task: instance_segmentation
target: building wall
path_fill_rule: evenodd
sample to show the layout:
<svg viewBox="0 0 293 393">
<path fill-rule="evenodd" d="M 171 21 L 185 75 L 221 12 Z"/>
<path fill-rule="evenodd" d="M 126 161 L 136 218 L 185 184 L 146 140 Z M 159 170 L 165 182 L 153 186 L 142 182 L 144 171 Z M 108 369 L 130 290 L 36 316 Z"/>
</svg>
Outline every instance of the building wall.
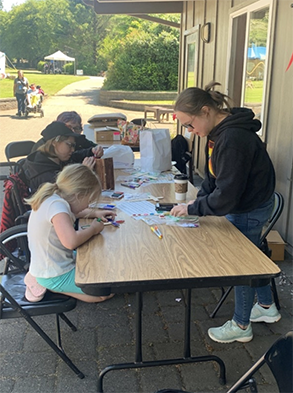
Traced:
<svg viewBox="0 0 293 393">
<path fill-rule="evenodd" d="M 276 0 L 275 5 L 276 12 L 273 30 L 273 52 L 270 76 L 267 119 L 264 134 L 264 140 L 267 144 L 267 148 L 275 167 L 277 180 L 276 190 L 282 193 L 285 199 L 285 205 L 283 213 L 277 224 L 276 228 L 287 243 L 289 250 L 292 254 L 293 236 L 293 220 L 292 216 L 293 204 L 292 194 L 293 156 L 293 65 L 286 71 L 293 49 L 293 10 L 291 6 L 292 0 Z M 220 82 L 224 89 L 227 85 L 227 81 L 229 34 L 229 16 L 230 12 L 252 3 L 257 0 L 199 0 L 185 2 L 182 18 L 179 90 L 185 89 L 183 76 L 185 59 L 184 34 L 195 26 L 203 26 L 206 22 L 211 22 L 211 39 L 209 43 L 205 43 L 200 38 L 198 56 L 198 68 L 197 87 L 203 87 L 212 80 Z M 196 172 L 203 176 L 204 166 L 204 149 L 205 141 L 196 137 L 195 142 L 194 167 Z"/>
</svg>

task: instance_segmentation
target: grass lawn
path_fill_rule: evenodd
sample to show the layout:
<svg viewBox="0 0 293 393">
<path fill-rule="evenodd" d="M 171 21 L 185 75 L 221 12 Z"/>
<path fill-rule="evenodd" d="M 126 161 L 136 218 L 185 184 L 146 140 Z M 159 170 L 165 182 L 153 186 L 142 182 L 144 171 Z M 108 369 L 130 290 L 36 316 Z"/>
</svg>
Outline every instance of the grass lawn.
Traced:
<svg viewBox="0 0 293 393">
<path fill-rule="evenodd" d="M 245 103 L 252 103 L 250 104 L 256 103 L 260 103 L 262 102 L 263 90 L 263 81 L 251 81 L 249 85 L 246 86 L 245 93 Z"/>
<path fill-rule="evenodd" d="M 87 79 L 90 77 L 84 76 L 65 75 L 43 74 L 38 72 L 34 72 L 24 71 L 24 75 L 28 80 L 30 84 L 34 83 L 41 86 L 44 91 L 46 95 L 53 95 L 69 84 L 85 79 Z M 13 98 L 13 86 L 14 80 L 10 79 L 2 79 L 0 82 L 0 98 Z M 16 75 L 16 72 L 10 72 L 10 75 Z"/>
</svg>

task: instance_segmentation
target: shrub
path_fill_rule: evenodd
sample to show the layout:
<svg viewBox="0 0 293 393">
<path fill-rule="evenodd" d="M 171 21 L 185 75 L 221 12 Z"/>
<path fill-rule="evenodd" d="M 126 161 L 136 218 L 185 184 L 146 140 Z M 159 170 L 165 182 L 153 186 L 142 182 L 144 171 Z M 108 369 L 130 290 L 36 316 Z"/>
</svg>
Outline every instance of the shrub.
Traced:
<svg viewBox="0 0 293 393">
<path fill-rule="evenodd" d="M 177 90 L 178 74 L 179 38 L 167 32 L 163 31 L 159 36 L 149 33 L 142 33 L 129 36 L 126 41 L 121 47 L 113 62 L 108 65 L 107 79 L 104 84 L 105 89 L 131 90 L 172 91 Z"/>
<path fill-rule="evenodd" d="M 47 62 L 43 61 L 39 61 L 37 65 L 37 70 L 43 72 L 44 68 L 44 64 Z"/>
<path fill-rule="evenodd" d="M 74 63 L 66 63 L 63 67 L 63 72 L 67 73 L 68 74 L 72 74 L 73 76 L 74 72 Z"/>
</svg>

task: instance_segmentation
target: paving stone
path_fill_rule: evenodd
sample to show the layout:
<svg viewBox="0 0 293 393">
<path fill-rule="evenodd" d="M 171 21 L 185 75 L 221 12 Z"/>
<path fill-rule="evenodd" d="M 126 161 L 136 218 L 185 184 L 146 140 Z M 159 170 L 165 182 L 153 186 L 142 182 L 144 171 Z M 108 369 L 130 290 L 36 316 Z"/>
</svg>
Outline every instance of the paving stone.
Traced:
<svg viewBox="0 0 293 393">
<path fill-rule="evenodd" d="M 5 321 L 1 321 L 0 326 L 0 348 L 1 353 L 6 353 L 15 352 L 19 351 L 23 349 L 23 344 L 28 327 L 27 323 L 18 323 L 11 325 L 5 323 L 1 323 Z"/>
<path fill-rule="evenodd" d="M 55 377 L 53 376 L 46 375 L 42 377 L 37 376 L 31 377 L 26 377 L 19 379 L 16 380 L 14 388 L 11 393 L 21 393 L 44 392 L 48 392 L 55 393 L 56 390 L 55 385 Z M 2 390 L 1 391 L 1 393 L 5 393 Z"/>
<path fill-rule="evenodd" d="M 0 383 L 1 393 L 11 393 L 15 384 L 15 380 L 11 378 L 0 377 Z M 1 363 L 1 359 L 0 357 L 0 361 Z"/>
<path fill-rule="evenodd" d="M 96 331 L 97 336 L 97 340 L 98 346 L 109 346 L 125 344 L 131 343 L 134 338 L 128 326 L 116 326 L 110 325 L 106 327 L 98 327 Z"/>
<path fill-rule="evenodd" d="M 157 293 L 153 292 L 147 292 L 143 293 L 143 300 L 142 313 L 145 315 L 151 314 L 155 313 L 159 311 L 159 306 L 157 297 Z M 136 298 L 135 294 L 130 294 L 130 293 L 126 295 L 126 300 L 128 308 L 128 311 L 132 314 L 134 314 L 136 309 Z"/>
<path fill-rule="evenodd" d="M 180 388 L 182 385 L 180 374 L 176 366 L 162 366 L 158 367 L 154 367 L 141 369 L 139 370 L 143 391 L 144 392 L 148 392 L 153 393 L 160 389 L 167 388 Z"/>
<path fill-rule="evenodd" d="M 31 377 L 36 376 L 41 376 L 53 374 L 56 372 L 56 361 L 57 355 L 53 351 L 49 353 L 44 352 L 42 353 L 35 353 L 34 357 L 31 353 L 26 352 L 18 353 L 11 353 L 6 355 L 1 358 L 0 369 L 0 375 L 3 377 L 24 377 L 30 375 Z"/>
</svg>

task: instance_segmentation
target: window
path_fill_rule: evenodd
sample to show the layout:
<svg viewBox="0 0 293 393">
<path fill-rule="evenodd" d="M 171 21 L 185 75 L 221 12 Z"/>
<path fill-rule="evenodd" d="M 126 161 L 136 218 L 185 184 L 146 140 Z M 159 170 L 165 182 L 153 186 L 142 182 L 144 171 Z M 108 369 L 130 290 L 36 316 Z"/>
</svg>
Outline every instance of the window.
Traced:
<svg viewBox="0 0 293 393">
<path fill-rule="evenodd" d="M 193 87 L 197 86 L 198 75 L 198 59 L 199 37 L 199 26 L 196 26 L 190 30 L 185 32 L 186 47 L 185 60 L 185 71 L 184 76 L 185 80 L 184 85 L 185 88 L 189 87 Z"/>
<path fill-rule="evenodd" d="M 261 120 L 264 125 L 265 119 L 269 82 L 268 73 L 270 62 L 270 37 L 272 13 L 273 0 L 260 0 L 236 12 L 231 14 L 231 40 L 230 57 L 228 81 L 228 93 L 233 100 L 235 105 L 247 107 L 253 110 L 257 118 Z M 260 133 L 262 136 L 262 129 Z"/>
</svg>

